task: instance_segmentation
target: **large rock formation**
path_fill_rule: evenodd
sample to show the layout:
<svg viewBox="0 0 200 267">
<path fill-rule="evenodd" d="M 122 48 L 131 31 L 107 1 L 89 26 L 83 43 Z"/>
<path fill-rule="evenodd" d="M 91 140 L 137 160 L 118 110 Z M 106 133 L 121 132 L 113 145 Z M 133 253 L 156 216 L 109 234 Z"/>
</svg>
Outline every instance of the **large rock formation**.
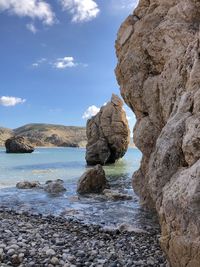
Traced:
<svg viewBox="0 0 200 267">
<path fill-rule="evenodd" d="M 125 112 L 123 109 L 123 102 L 118 96 L 113 94 L 110 102 L 109 102 L 104 106 L 102 107 L 97 115 L 88 120 L 87 125 L 87 135 L 88 143 L 86 149 L 86 160 L 89 165 L 103 164 L 110 163 L 114 163 L 118 159 L 124 156 L 127 150 L 129 142 L 129 131 L 128 124 Z"/>
<path fill-rule="evenodd" d="M 31 145 L 30 144 L 26 138 L 22 137 L 11 137 L 10 139 L 6 140 L 5 145 L 7 154 L 8 153 L 32 153 L 34 151 L 34 147 Z"/>
<path fill-rule="evenodd" d="M 200 33 L 199 29 L 200 23 L 200 0 L 140 0 L 138 5 L 133 14 L 128 17 L 119 30 L 116 46 L 118 61 L 118 65 L 116 69 L 116 75 L 121 88 L 121 94 L 128 105 L 136 114 L 137 121 L 134 131 L 134 141 L 136 145 L 142 152 L 143 156 L 140 168 L 133 176 L 133 185 L 136 191 L 141 197 L 142 202 L 151 207 L 155 207 L 159 215 L 162 231 L 161 244 L 167 255 L 173 267 L 183 266 L 192 267 L 200 266 L 200 40 Z"/>
</svg>

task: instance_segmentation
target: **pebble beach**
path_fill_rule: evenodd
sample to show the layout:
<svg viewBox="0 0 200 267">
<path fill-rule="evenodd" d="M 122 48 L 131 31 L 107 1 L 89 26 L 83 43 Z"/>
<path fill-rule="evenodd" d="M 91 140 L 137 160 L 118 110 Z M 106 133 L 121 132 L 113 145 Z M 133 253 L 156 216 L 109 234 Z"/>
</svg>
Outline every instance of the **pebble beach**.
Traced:
<svg viewBox="0 0 200 267">
<path fill-rule="evenodd" d="M 75 220 L 67 220 L 60 217 L 49 216 L 45 217 L 41 215 L 31 215 L 27 213 L 19 214 L 15 212 L 11 211 L 0 210 L 0 266 L 12 266 L 29 267 L 33 266 L 40 267 L 44 266 L 51 267 L 55 266 L 72 267 L 90 266 L 103 267 L 116 267 L 149 266 L 168 267 L 167 263 L 158 243 L 159 236 L 159 232 L 154 230 L 146 232 L 137 232 L 135 231 L 129 232 L 125 230 L 113 229 L 105 229 L 96 225 L 85 225 Z"/>
</svg>

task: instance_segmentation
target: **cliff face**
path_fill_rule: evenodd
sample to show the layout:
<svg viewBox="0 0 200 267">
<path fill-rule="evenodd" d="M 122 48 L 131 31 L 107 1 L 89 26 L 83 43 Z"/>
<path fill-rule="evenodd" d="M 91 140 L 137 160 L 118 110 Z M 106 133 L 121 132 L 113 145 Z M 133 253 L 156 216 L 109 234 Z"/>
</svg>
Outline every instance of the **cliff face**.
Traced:
<svg viewBox="0 0 200 267">
<path fill-rule="evenodd" d="M 118 159 L 124 156 L 128 148 L 130 138 L 129 131 L 128 123 L 125 112 L 123 109 L 123 101 L 117 96 L 113 94 L 110 102 L 103 106 L 97 115 L 88 120 L 87 125 L 87 136 L 88 142 L 86 148 L 86 160 L 89 165 L 94 165 L 99 164 L 103 165 L 107 163 L 114 163 Z"/>
<path fill-rule="evenodd" d="M 121 94 L 126 102 L 136 115 L 137 121 L 134 131 L 134 141 L 136 145 L 142 152 L 143 156 L 140 168 L 133 176 L 133 185 L 136 192 L 141 196 L 141 200 L 144 204 L 157 209 L 162 229 L 161 245 L 168 255 L 172 266 L 200 266 L 200 159 L 200 34 L 200 0 L 140 0 L 139 5 L 132 15 L 128 17 L 119 30 L 116 46 L 118 65 L 116 69 L 116 74 L 121 90 Z"/>
</svg>

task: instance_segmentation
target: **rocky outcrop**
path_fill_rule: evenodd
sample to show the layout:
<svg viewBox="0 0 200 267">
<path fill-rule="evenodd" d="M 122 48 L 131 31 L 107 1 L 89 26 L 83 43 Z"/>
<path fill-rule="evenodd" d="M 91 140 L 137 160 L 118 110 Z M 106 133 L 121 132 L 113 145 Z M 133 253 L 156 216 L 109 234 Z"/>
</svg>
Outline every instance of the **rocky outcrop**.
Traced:
<svg viewBox="0 0 200 267">
<path fill-rule="evenodd" d="M 106 177 L 105 178 L 105 173 L 102 166 L 100 165 L 96 165 L 95 167 L 88 170 L 81 176 L 78 182 L 77 188 L 77 192 L 80 194 L 100 193 L 102 193 L 105 188 L 108 187 L 108 183 Z"/>
<path fill-rule="evenodd" d="M 5 145 L 6 149 L 6 153 L 32 153 L 34 151 L 34 147 L 30 145 L 30 144 L 26 138 L 22 137 L 13 137 L 7 140 L 6 139 Z"/>
<path fill-rule="evenodd" d="M 138 5 L 133 14 L 128 17 L 122 25 L 118 33 L 118 38 L 116 42 L 116 48 L 118 60 L 118 65 L 116 69 L 116 75 L 121 88 L 121 94 L 126 102 L 136 115 L 137 121 L 134 131 L 134 141 L 136 145 L 142 152 L 143 156 L 140 168 L 133 176 L 133 185 L 136 191 L 141 197 L 142 203 L 152 208 L 156 208 L 159 215 L 162 231 L 161 244 L 173 267 L 193 267 L 200 266 L 200 210 L 199 206 L 200 200 L 200 129 L 199 125 L 200 119 L 200 39 L 200 0 L 140 0 Z"/>
<path fill-rule="evenodd" d="M 124 156 L 127 150 L 129 142 L 129 131 L 128 124 L 125 112 L 123 109 L 123 102 L 118 96 L 113 94 L 110 103 L 109 101 L 106 105 L 102 107 L 97 115 L 88 120 L 87 125 L 87 136 L 88 142 L 86 148 L 86 160 L 89 165 L 94 165 L 99 164 L 103 165 L 107 163 L 114 163 L 118 159 Z"/>
</svg>

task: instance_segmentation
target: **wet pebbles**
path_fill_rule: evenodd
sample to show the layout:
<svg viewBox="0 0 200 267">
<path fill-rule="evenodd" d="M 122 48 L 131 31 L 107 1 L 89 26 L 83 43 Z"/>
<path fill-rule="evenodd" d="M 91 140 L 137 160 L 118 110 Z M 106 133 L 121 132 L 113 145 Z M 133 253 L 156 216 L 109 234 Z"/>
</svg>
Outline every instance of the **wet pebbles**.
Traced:
<svg viewBox="0 0 200 267">
<path fill-rule="evenodd" d="M 0 266 L 41 267 L 45 266 L 50 267 L 58 266 L 69 267 L 93 266 L 98 267 L 118 267 L 151 266 L 166 267 L 167 263 L 158 243 L 159 232 L 153 230 L 147 233 L 143 232 L 129 232 L 117 230 L 104 229 L 99 226 L 90 225 L 86 225 L 74 220 L 68 220 L 56 217 L 43 217 L 38 215 L 20 214 L 10 211 L 6 211 L 0 210 Z"/>
</svg>

